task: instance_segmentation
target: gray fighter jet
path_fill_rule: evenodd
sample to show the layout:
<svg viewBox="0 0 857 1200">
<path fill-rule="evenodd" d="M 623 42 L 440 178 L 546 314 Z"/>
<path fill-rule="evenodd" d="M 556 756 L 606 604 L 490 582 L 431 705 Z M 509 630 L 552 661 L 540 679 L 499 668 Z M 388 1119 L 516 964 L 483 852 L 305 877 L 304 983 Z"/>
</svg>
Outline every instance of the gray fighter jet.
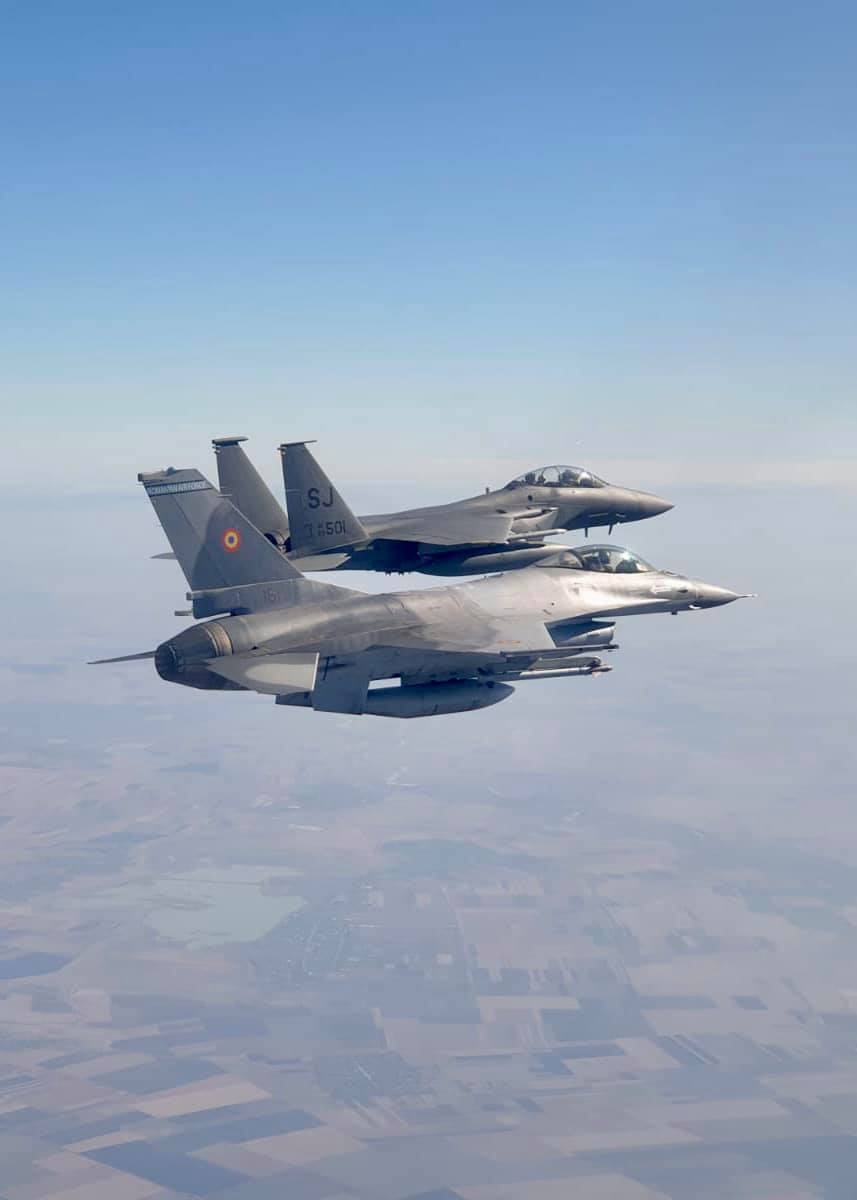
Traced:
<svg viewBox="0 0 857 1200">
<path fill-rule="evenodd" d="M 455 585 L 410 592 L 369 595 L 306 578 L 249 520 L 196 470 L 169 470 L 139 476 L 188 582 L 193 615 L 202 621 L 173 636 L 152 652 L 128 658 L 152 657 L 161 678 L 200 689 L 245 690 L 274 695 L 277 703 L 333 712 L 413 717 L 465 711 L 491 705 L 509 697 L 518 681 L 594 674 L 607 670 L 599 654 L 613 648 L 614 619 L 622 615 L 710 608 L 738 599 L 734 592 L 653 568 L 629 551 L 609 545 L 562 549 L 538 566 Z M 396 686 L 372 687 L 375 681 L 398 681 Z"/>
<path fill-rule="evenodd" d="M 445 505 L 357 518 L 302 441 L 280 446 L 288 514 L 284 512 L 241 447 L 242 437 L 214 439 L 220 490 L 262 532 L 304 570 L 319 571 L 353 569 L 404 573 L 413 571 L 442 576 L 481 574 L 528 566 L 551 557 L 567 547 L 544 541 L 549 534 L 606 526 L 644 519 L 668 511 L 673 505 L 659 497 L 609 484 L 584 469 L 559 465 L 525 473 L 502 488 Z"/>
</svg>

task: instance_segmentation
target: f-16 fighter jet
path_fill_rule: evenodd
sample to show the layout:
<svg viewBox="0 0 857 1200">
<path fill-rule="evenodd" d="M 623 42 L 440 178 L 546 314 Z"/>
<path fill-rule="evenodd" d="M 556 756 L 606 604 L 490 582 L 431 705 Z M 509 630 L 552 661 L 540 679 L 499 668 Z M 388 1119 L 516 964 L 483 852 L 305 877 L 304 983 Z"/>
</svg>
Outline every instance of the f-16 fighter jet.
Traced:
<svg viewBox="0 0 857 1200">
<path fill-rule="evenodd" d="M 201 620 L 139 658 L 152 657 L 162 679 L 202 689 L 247 690 L 274 695 L 277 703 L 340 713 L 414 717 L 466 711 L 494 704 L 509 697 L 518 681 L 593 674 L 607 670 L 598 654 L 613 648 L 614 619 L 623 615 L 710 608 L 738 599 L 734 592 L 652 568 L 628 550 L 606 545 L 561 550 L 537 566 L 455 585 L 404 593 L 366 594 L 309 579 L 196 470 L 169 470 L 139 476 L 188 582 L 193 615 Z"/>
<path fill-rule="evenodd" d="M 673 505 L 657 496 L 611 485 L 584 469 L 557 465 L 525 473 L 498 490 L 440 506 L 362 517 L 355 516 L 303 442 L 280 446 L 288 512 L 287 517 L 241 447 L 242 437 L 214 439 L 220 490 L 259 529 L 305 571 L 354 569 L 402 573 L 414 571 L 441 576 L 480 574 L 528 566 L 551 557 L 567 547 L 544 541 L 547 536 L 570 530 L 612 526 L 667 512 Z"/>
</svg>

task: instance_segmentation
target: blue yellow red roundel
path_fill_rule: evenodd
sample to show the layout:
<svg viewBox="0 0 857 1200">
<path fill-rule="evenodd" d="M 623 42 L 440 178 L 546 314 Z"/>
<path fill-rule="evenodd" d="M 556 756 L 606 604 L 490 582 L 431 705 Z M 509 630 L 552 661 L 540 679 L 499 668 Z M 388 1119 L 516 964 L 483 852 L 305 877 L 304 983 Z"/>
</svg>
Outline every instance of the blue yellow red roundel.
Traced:
<svg viewBox="0 0 857 1200">
<path fill-rule="evenodd" d="M 241 542 L 241 536 L 239 531 L 234 528 L 228 528 L 222 535 L 221 541 L 224 549 L 229 553 L 234 553 L 240 548 Z"/>
</svg>

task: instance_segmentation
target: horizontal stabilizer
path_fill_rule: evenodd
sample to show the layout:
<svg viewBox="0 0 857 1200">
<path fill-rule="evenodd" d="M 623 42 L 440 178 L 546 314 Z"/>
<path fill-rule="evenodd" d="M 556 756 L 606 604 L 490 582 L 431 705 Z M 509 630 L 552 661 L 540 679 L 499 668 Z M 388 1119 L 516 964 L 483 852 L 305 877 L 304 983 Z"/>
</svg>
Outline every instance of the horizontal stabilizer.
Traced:
<svg viewBox="0 0 857 1200">
<path fill-rule="evenodd" d="M 256 657 L 237 655 L 214 659 L 207 662 L 207 668 L 246 689 L 266 694 L 285 695 L 302 692 L 311 692 L 315 684 L 319 654 L 311 652 L 287 652 Z"/>
<path fill-rule="evenodd" d="M 494 545 L 507 543 L 514 518 L 508 514 L 459 510 L 451 507 L 423 513 L 402 513 L 370 523 L 370 534 L 375 538 L 414 542 L 436 546 Z"/>
<path fill-rule="evenodd" d="M 291 559 L 302 573 L 317 571 L 333 571 L 350 560 L 352 552 L 350 548 L 345 548 L 340 550 L 330 552 L 326 554 L 304 554 L 296 555 Z"/>
</svg>

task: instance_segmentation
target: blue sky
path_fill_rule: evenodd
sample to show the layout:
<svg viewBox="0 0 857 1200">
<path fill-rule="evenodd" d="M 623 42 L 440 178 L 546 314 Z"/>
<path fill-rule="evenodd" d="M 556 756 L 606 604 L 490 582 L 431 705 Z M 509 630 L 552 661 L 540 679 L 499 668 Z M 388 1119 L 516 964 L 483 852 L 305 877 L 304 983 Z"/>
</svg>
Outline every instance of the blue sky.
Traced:
<svg viewBox="0 0 857 1200">
<path fill-rule="evenodd" d="M 849 4 L 527 3 L 94 3 L 4 6 L 3 288 L 0 303 L 7 443 L 19 447 L 6 469 L 5 487 L 131 488 L 136 470 L 178 462 L 209 467 L 208 438 L 226 432 L 248 432 L 262 462 L 279 439 L 316 435 L 325 461 L 343 479 L 389 478 L 476 487 L 538 462 L 576 460 L 653 487 L 693 481 L 812 482 L 821 472 L 844 486 L 857 476 L 856 331 L 857 86 L 853 55 L 857 16 Z"/>
</svg>

